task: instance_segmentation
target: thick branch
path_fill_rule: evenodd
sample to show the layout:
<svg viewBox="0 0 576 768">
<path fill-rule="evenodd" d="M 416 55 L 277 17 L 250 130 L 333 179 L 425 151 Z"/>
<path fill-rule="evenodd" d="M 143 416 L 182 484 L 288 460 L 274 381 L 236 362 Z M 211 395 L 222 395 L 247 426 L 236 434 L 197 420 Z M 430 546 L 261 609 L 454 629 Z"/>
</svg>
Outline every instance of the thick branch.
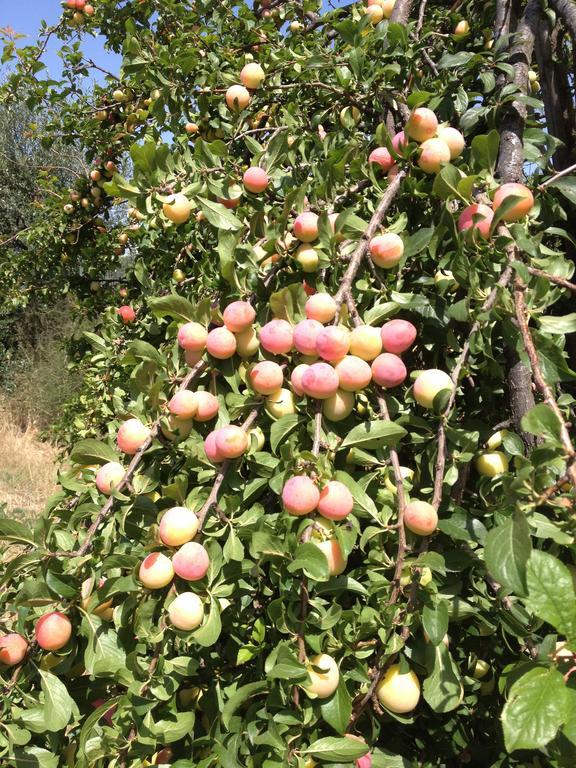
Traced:
<svg viewBox="0 0 576 768">
<path fill-rule="evenodd" d="M 567 475 L 576 490 L 576 466 L 574 462 L 576 455 L 564 417 L 557 403 L 551 388 L 547 383 L 542 373 L 539 360 L 529 328 L 527 310 L 524 297 L 525 285 L 518 276 L 515 281 L 514 297 L 515 301 L 516 317 L 525 349 L 529 359 L 534 381 L 548 407 L 554 412 L 560 423 L 560 439 L 568 459 Z"/>
<path fill-rule="evenodd" d="M 559 15 L 569 31 L 573 41 L 576 41 L 576 4 L 570 0 L 548 0 L 549 4 Z"/>
</svg>

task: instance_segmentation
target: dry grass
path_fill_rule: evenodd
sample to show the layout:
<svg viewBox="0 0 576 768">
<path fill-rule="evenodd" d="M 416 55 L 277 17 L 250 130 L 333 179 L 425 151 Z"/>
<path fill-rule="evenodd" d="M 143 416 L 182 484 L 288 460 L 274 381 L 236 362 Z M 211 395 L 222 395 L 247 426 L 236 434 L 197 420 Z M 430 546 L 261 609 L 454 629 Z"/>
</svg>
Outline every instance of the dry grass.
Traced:
<svg viewBox="0 0 576 768">
<path fill-rule="evenodd" d="M 6 405 L 0 404 L 0 505 L 6 504 L 5 515 L 16 517 L 22 521 L 34 519 L 40 514 L 49 495 L 54 492 L 56 481 L 56 450 L 47 443 L 39 442 L 35 428 L 28 426 L 24 431 L 18 426 Z M 15 515 L 14 510 L 21 510 Z"/>
</svg>

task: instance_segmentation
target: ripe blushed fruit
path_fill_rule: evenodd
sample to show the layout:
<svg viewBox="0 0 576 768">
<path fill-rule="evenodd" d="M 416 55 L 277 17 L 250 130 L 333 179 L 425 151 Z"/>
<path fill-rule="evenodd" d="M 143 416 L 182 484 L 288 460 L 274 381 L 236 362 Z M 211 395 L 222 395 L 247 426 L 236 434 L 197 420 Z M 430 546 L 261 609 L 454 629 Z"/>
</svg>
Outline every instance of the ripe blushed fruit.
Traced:
<svg viewBox="0 0 576 768">
<path fill-rule="evenodd" d="M 204 441 L 204 449 L 209 461 L 215 464 L 221 463 L 224 459 L 217 446 L 217 437 L 219 430 L 214 430 L 207 435 Z"/>
<path fill-rule="evenodd" d="M 368 15 L 372 24 L 378 24 L 384 17 L 384 13 L 382 8 L 378 5 L 372 5 L 363 9 L 363 12 Z"/>
<path fill-rule="evenodd" d="M 317 239 L 319 233 L 318 226 L 318 215 L 312 212 L 308 211 L 298 215 L 294 222 L 293 228 L 294 234 L 301 242 L 312 242 Z"/>
<path fill-rule="evenodd" d="M 319 514 L 330 520 L 341 520 L 347 517 L 352 511 L 354 503 L 352 494 L 344 483 L 334 480 L 330 480 L 322 489 L 320 493 L 320 498 L 317 507 Z"/>
<path fill-rule="evenodd" d="M 304 374 L 310 366 L 304 363 L 301 363 L 294 368 L 291 373 L 290 382 L 293 390 L 296 395 L 300 396 L 304 395 L 304 391 L 302 382 L 302 378 Z"/>
<path fill-rule="evenodd" d="M 285 388 L 281 388 L 277 392 L 273 393 L 266 398 L 265 407 L 269 415 L 276 419 L 279 419 L 287 415 L 296 413 L 296 407 L 292 391 Z"/>
<path fill-rule="evenodd" d="M 413 671 L 403 674 L 400 673 L 400 665 L 394 663 L 386 671 L 382 679 L 376 688 L 376 694 L 378 699 L 382 705 L 392 712 L 399 714 L 410 712 L 417 706 L 420 696 L 420 684 L 417 676 Z"/>
<path fill-rule="evenodd" d="M 413 139 L 418 142 L 423 142 L 435 136 L 438 128 L 438 121 L 434 111 L 424 107 L 419 107 L 412 112 L 405 126 L 404 131 L 405 135 Z"/>
<path fill-rule="evenodd" d="M 285 510 L 290 514 L 296 516 L 302 516 L 308 514 L 316 509 L 320 498 L 320 493 L 316 485 L 308 476 L 302 475 L 290 477 L 285 483 L 282 490 L 282 502 Z"/>
<path fill-rule="evenodd" d="M 379 165 L 383 171 L 387 172 L 391 169 L 395 162 L 394 159 L 386 147 L 378 147 L 372 151 L 369 157 L 369 162 Z"/>
<path fill-rule="evenodd" d="M 347 354 L 350 348 L 350 331 L 342 326 L 336 326 L 332 325 L 322 329 L 317 338 L 316 349 L 319 356 L 328 361 L 333 362 L 339 360 Z"/>
<path fill-rule="evenodd" d="M 451 159 L 457 158 L 463 152 L 465 145 L 465 139 L 461 132 L 450 126 L 440 126 L 437 133 L 437 138 L 438 138 L 445 142 L 449 149 Z"/>
<path fill-rule="evenodd" d="M 294 346 L 301 354 L 308 355 L 315 355 L 318 335 L 323 331 L 324 327 L 319 321 L 311 319 L 308 319 L 298 322 L 294 328 L 293 335 Z"/>
<path fill-rule="evenodd" d="M 225 97 L 226 103 L 229 109 L 234 112 L 239 112 L 245 109 L 249 105 L 251 98 L 249 91 L 242 85 L 233 85 L 228 88 Z"/>
<path fill-rule="evenodd" d="M 70 640 L 72 633 L 72 625 L 68 617 L 64 614 L 60 612 L 51 612 L 44 615 L 36 622 L 34 630 L 37 643 L 43 650 L 52 651 L 57 651 L 64 647 Z"/>
<path fill-rule="evenodd" d="M 175 574 L 184 579 L 190 581 L 196 581 L 204 578 L 209 567 L 210 562 L 208 553 L 202 545 L 196 542 L 190 542 L 183 545 L 172 557 L 172 564 Z"/>
<path fill-rule="evenodd" d="M 354 408 L 355 400 L 354 393 L 348 392 L 338 389 L 336 393 L 322 402 L 322 412 L 325 417 L 330 420 L 336 422 L 342 421 L 349 416 Z"/>
<path fill-rule="evenodd" d="M 372 238 L 369 243 L 369 251 L 373 262 L 378 266 L 387 269 L 391 268 L 398 264 L 404 253 L 404 244 L 401 237 L 395 233 L 386 233 Z"/>
<path fill-rule="evenodd" d="M 305 309 L 306 317 L 317 321 L 324 324 L 329 322 L 334 319 L 336 312 L 337 306 L 333 297 L 326 293 L 316 293 L 308 298 L 306 302 Z"/>
<path fill-rule="evenodd" d="M 269 183 L 269 178 L 267 173 L 263 168 L 257 167 L 252 167 L 247 169 L 243 176 L 243 182 L 244 186 L 249 192 L 257 194 L 265 191 Z"/>
<path fill-rule="evenodd" d="M 159 535 L 162 542 L 167 546 L 173 547 L 180 546 L 192 540 L 198 531 L 199 523 L 198 519 L 195 513 L 186 507 L 180 506 L 175 506 L 165 511 L 160 521 L 159 530 Z"/>
<path fill-rule="evenodd" d="M 430 535 L 436 530 L 438 522 L 438 516 L 434 507 L 429 503 L 419 500 L 414 500 L 405 506 L 404 515 L 404 524 L 406 528 L 417 535 L 426 536 Z"/>
<path fill-rule="evenodd" d="M 360 391 L 366 387 L 372 379 L 372 371 L 370 365 L 364 360 L 353 355 L 346 355 L 335 364 L 335 369 L 339 378 L 339 388 L 346 391 L 355 392 Z"/>
<path fill-rule="evenodd" d="M 429 138 L 422 143 L 420 147 L 420 152 L 418 160 L 418 164 L 421 169 L 427 173 L 432 174 L 438 173 L 441 169 L 443 164 L 449 163 L 451 156 L 450 150 L 447 144 L 441 138 Z"/>
<path fill-rule="evenodd" d="M 216 416 L 219 410 L 219 403 L 217 398 L 211 393 L 204 391 L 196 391 L 197 409 L 194 419 L 199 422 L 205 422 L 210 420 Z"/>
<path fill-rule="evenodd" d="M 456 25 L 454 29 L 454 35 L 460 37 L 467 35 L 470 30 L 469 24 L 467 20 L 460 20 Z"/>
<path fill-rule="evenodd" d="M 187 322 L 179 328 L 177 337 L 179 346 L 185 350 L 197 351 L 201 352 L 205 349 L 208 332 L 204 326 L 196 322 Z"/>
<path fill-rule="evenodd" d="M 288 321 L 276 318 L 265 324 L 261 329 L 259 334 L 260 342 L 265 350 L 273 354 L 288 354 L 292 349 L 294 344 L 293 339 L 293 327 Z"/>
<path fill-rule="evenodd" d="M 309 366 L 302 376 L 301 383 L 304 393 L 309 397 L 317 399 L 327 399 L 336 393 L 340 385 L 339 376 L 335 369 L 327 363 L 319 362 Z"/>
<path fill-rule="evenodd" d="M 123 479 L 125 475 L 125 468 L 118 462 L 113 461 L 105 464 L 99 468 L 96 474 L 95 481 L 96 486 L 99 491 L 104 494 L 109 495 L 112 491 Z"/>
<path fill-rule="evenodd" d="M 235 354 L 237 345 L 235 335 L 225 327 L 219 327 L 212 330 L 208 333 L 206 344 L 206 348 L 209 353 L 217 359 L 227 359 L 231 357 Z"/>
<path fill-rule="evenodd" d="M 509 462 L 507 456 L 503 452 L 497 451 L 484 453 L 476 459 L 476 470 L 481 476 L 490 477 L 494 477 L 507 472 L 509 467 Z"/>
<path fill-rule="evenodd" d="M 413 388 L 413 394 L 416 401 L 422 406 L 426 408 L 433 408 L 434 400 L 437 395 L 443 391 L 451 391 L 454 387 L 452 380 L 446 372 L 436 369 L 429 369 L 419 374 L 414 383 Z"/>
<path fill-rule="evenodd" d="M 113 617 L 113 600 L 109 599 L 99 604 L 94 605 L 90 612 L 106 621 L 111 621 Z M 86 578 L 81 585 L 81 607 L 88 612 L 94 588 L 94 578 Z M 98 587 L 102 587 L 106 581 L 105 577 L 98 580 Z"/>
<path fill-rule="evenodd" d="M 158 552 L 153 552 L 146 556 L 142 562 L 139 569 L 139 579 L 144 586 L 149 589 L 159 589 L 168 585 L 172 580 L 174 576 L 174 570 L 170 559 L 162 553 Z"/>
<path fill-rule="evenodd" d="M 488 238 L 490 234 L 490 229 L 494 215 L 492 209 L 488 206 L 484 204 L 472 204 L 463 209 L 458 219 L 458 229 L 461 233 L 470 230 L 476 232 L 484 238 Z"/>
<path fill-rule="evenodd" d="M 127 305 L 122 305 L 117 310 L 121 320 L 123 324 L 127 325 L 133 323 L 136 319 L 136 312 L 131 306 Z"/>
<path fill-rule="evenodd" d="M 163 211 L 165 216 L 174 223 L 179 224 L 185 223 L 190 217 L 192 207 L 190 202 L 184 194 L 180 193 L 176 193 L 170 197 L 168 201 L 163 204 Z"/>
<path fill-rule="evenodd" d="M 507 183 L 499 186 L 494 195 L 493 202 L 494 212 L 498 212 L 499 207 L 510 197 L 517 197 L 521 198 L 505 213 L 502 219 L 507 222 L 515 222 L 525 217 L 531 210 L 534 204 L 534 199 L 532 193 L 526 186 L 516 183 Z"/>
<path fill-rule="evenodd" d="M 204 614 L 204 609 L 202 601 L 199 596 L 192 592 L 182 592 L 171 602 L 168 608 L 168 613 L 171 624 L 178 629 L 190 631 L 197 628 L 202 622 Z"/>
<path fill-rule="evenodd" d="M 225 308 L 223 314 L 223 318 L 224 324 L 228 330 L 234 333 L 240 333 L 249 329 L 254 321 L 256 316 L 255 310 L 249 302 L 243 301 L 234 301 Z"/>
<path fill-rule="evenodd" d="M 245 87 L 251 89 L 258 89 L 265 78 L 265 73 L 261 66 L 255 62 L 250 62 L 243 67 L 240 74 L 240 80 Z"/>
<path fill-rule="evenodd" d="M 284 378 L 283 371 L 280 365 L 272 361 L 263 361 L 254 365 L 250 370 L 247 377 L 251 387 L 256 392 L 263 395 L 269 395 L 281 388 L 283 383 Z"/>
<path fill-rule="evenodd" d="M 381 330 L 375 327 L 366 325 L 361 325 L 352 329 L 350 336 L 350 353 L 366 361 L 371 361 L 381 353 L 382 349 L 382 343 Z"/>
<path fill-rule="evenodd" d="M 28 650 L 28 644 L 24 637 L 16 633 L 9 633 L 0 637 L 0 664 L 7 666 L 15 666 L 21 663 L 25 657 Z"/>
<path fill-rule="evenodd" d="M 197 395 L 189 390 L 180 390 L 172 397 L 168 404 L 168 408 L 171 414 L 173 414 L 184 419 L 190 419 L 194 417 L 198 408 Z"/>
<path fill-rule="evenodd" d="M 327 698 L 333 694 L 338 686 L 339 682 L 339 670 L 336 662 L 329 654 L 318 654 L 309 660 L 307 666 L 310 682 L 303 684 L 303 688 L 315 698 L 323 699 Z"/>
<path fill-rule="evenodd" d="M 150 429 L 146 426 L 137 418 L 131 418 L 121 424 L 117 436 L 117 445 L 120 450 L 129 455 L 135 455 L 150 437 Z"/>
<path fill-rule="evenodd" d="M 394 319 L 387 322 L 382 326 L 381 331 L 382 346 L 385 351 L 398 355 L 407 350 L 413 345 L 417 335 L 417 330 L 415 326 L 408 321 L 401 319 Z"/>
<path fill-rule="evenodd" d="M 247 451 L 249 443 L 247 434 L 241 427 L 234 425 L 228 425 L 218 430 L 216 438 L 216 446 L 218 451 L 224 458 L 229 459 L 238 458 Z"/>
<path fill-rule="evenodd" d="M 373 380 L 380 386 L 387 388 L 393 388 L 403 383 L 407 375 L 407 370 L 403 362 L 400 357 L 394 354 L 385 352 L 378 356 L 372 363 L 371 370 Z"/>
</svg>

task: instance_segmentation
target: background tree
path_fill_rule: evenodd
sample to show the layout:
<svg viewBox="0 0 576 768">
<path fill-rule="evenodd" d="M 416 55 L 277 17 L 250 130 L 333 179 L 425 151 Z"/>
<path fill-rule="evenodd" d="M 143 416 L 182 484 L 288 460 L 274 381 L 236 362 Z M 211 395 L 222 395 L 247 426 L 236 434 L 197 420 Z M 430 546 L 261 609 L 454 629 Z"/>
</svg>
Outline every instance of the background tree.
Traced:
<svg viewBox="0 0 576 768">
<path fill-rule="evenodd" d="M 85 148 L 87 171 L 66 200 L 44 206 L 45 230 L 60 233 L 48 250 L 93 284 L 76 289 L 81 306 L 104 310 L 98 333 L 88 333 L 78 431 L 84 439 L 72 446 L 60 475 L 61 487 L 32 533 L 16 521 L 0 520 L 0 536 L 24 546 L 3 568 L 2 723 L 0 746 L 8 764 L 99 766 L 315 766 L 573 765 L 576 747 L 574 532 L 575 453 L 571 436 L 574 376 L 564 346 L 574 329 L 570 218 L 576 195 L 570 169 L 573 104 L 571 59 L 555 61 L 554 85 L 540 92 L 537 67 L 545 33 L 572 53 L 570 4 L 510 3 L 446 6 L 442 3 L 379 2 L 322 10 L 316 2 L 206 3 L 101 0 L 95 5 L 67 2 L 60 25 L 44 30 L 38 45 L 16 50 L 8 40 L 4 57 L 17 60 L 3 97 L 47 113 L 46 135 Z M 122 68 L 87 95 L 75 80 L 98 65 L 82 56 L 81 36 L 99 31 L 122 57 Z M 49 35 L 61 37 L 66 76 L 59 84 L 35 76 Z M 555 135 L 550 117 L 553 100 L 561 100 L 567 117 L 563 135 Z M 110 273 L 123 269 L 123 306 Z"/>
</svg>

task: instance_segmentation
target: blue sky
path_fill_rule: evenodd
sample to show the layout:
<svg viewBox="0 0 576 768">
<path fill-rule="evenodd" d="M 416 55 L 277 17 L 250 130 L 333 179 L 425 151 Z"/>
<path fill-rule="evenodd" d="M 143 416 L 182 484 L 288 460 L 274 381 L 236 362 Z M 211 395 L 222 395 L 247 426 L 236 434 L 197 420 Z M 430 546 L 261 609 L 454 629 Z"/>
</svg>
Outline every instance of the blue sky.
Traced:
<svg viewBox="0 0 576 768">
<path fill-rule="evenodd" d="M 56 23 L 61 14 L 62 10 L 59 0 L 0 0 L 0 27 L 12 27 L 16 32 L 28 35 L 28 40 L 23 40 L 22 44 L 35 42 L 37 32 L 43 19 L 50 25 Z M 119 67 L 119 58 L 103 49 L 103 38 L 94 38 L 89 35 L 83 35 L 83 48 L 85 55 L 104 67 L 112 71 L 117 71 Z M 48 70 L 47 74 L 57 79 L 61 72 L 61 65 L 57 52 L 60 42 L 56 40 L 52 40 L 43 58 Z M 350 0 L 324 0 L 324 8 L 335 7 L 347 4 Z M 94 78 L 104 77 L 95 72 Z"/>
</svg>

